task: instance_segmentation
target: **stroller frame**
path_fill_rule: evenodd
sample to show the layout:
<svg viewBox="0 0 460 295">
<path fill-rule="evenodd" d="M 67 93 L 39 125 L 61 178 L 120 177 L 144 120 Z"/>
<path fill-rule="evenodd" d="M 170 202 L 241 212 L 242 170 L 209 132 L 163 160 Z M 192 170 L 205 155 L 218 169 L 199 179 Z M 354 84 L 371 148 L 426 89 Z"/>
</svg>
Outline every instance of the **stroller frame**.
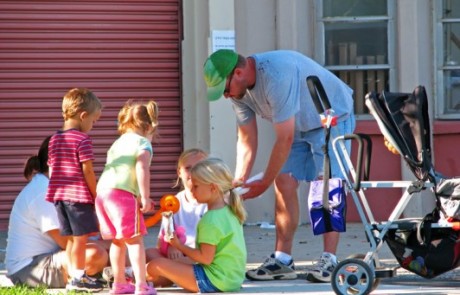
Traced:
<svg viewBox="0 0 460 295">
<path fill-rule="evenodd" d="M 406 93 L 385 93 L 393 99 L 397 99 L 387 103 L 392 105 L 385 109 L 377 109 L 382 101 L 375 103 L 376 93 L 370 93 L 366 95 L 366 104 L 377 122 L 380 130 L 387 140 L 397 149 L 399 153 L 409 165 L 417 179 L 413 181 L 369 181 L 370 158 L 372 151 L 372 142 L 369 136 L 362 134 L 350 134 L 338 136 L 332 136 L 332 148 L 343 176 L 345 185 L 355 204 L 360 218 L 364 226 L 365 234 L 370 244 L 370 250 L 365 254 L 356 254 L 339 262 L 332 273 L 331 282 L 335 294 L 352 294 L 356 295 L 367 294 L 376 289 L 381 279 L 396 276 L 396 270 L 402 266 L 399 256 L 397 259 L 401 266 L 391 267 L 382 267 L 378 257 L 378 252 L 386 241 L 390 242 L 389 232 L 394 234 L 398 230 L 420 231 L 420 225 L 424 218 L 400 218 L 412 198 L 423 190 L 432 189 L 436 196 L 436 185 L 440 179 L 440 175 L 435 172 L 432 165 L 430 156 L 431 150 L 429 139 L 430 134 L 427 115 L 426 94 L 423 87 L 419 86 L 412 94 L 424 96 L 424 103 L 410 105 L 408 109 L 403 110 L 404 114 L 394 114 L 390 109 L 395 107 L 394 103 L 399 99 L 411 95 Z M 405 189 L 400 199 L 390 215 L 387 221 L 376 221 L 365 195 L 366 188 L 398 188 Z M 318 111 L 322 116 L 334 114 L 324 90 L 318 78 L 310 75 L 307 79 L 308 88 Z M 460 230 L 460 223 L 443 221 L 439 223 L 437 219 L 429 222 L 429 229 L 447 229 Z M 344 143 L 348 140 L 354 140 L 358 143 L 357 163 L 355 168 Z M 454 268 L 449 268 L 423 275 L 430 278 Z M 406 140 L 404 132 L 414 132 L 414 138 Z M 457 266 L 460 262 L 456 259 L 453 267 Z M 397 124 L 407 119 L 407 124 Z M 418 115 L 413 117 L 407 116 L 413 114 Z M 397 123 L 394 117 L 399 116 Z M 412 271 L 421 276 L 420 272 Z M 368 148 L 364 154 L 364 147 Z M 455 242 L 459 240 L 457 234 Z M 327 129 L 331 126 L 322 126 Z"/>
<path fill-rule="evenodd" d="M 378 252 L 384 244 L 385 237 L 390 229 L 397 229 L 401 227 L 416 227 L 418 223 L 416 219 L 399 219 L 403 212 L 414 195 L 427 188 L 431 188 L 435 185 L 429 182 L 415 181 L 360 181 L 356 176 L 360 174 L 353 168 L 352 162 L 348 154 L 343 152 L 344 140 L 355 139 L 361 144 L 362 135 L 355 134 L 355 137 L 348 135 L 336 137 L 333 141 L 333 150 L 338 160 L 339 165 L 343 175 L 346 175 L 345 180 L 349 192 L 356 206 L 358 214 L 364 226 L 365 234 L 370 245 L 369 251 L 364 255 L 357 254 L 353 257 L 342 260 L 336 267 L 333 272 L 331 282 L 333 289 L 336 294 L 368 294 L 376 288 L 380 282 L 380 278 L 396 277 L 396 271 L 398 267 L 386 268 L 382 267 L 378 257 Z M 387 221 L 381 222 L 376 221 L 365 195 L 366 188 L 400 188 L 405 190 L 397 204 L 391 213 Z M 432 228 L 439 227 L 444 227 L 447 225 L 432 224 Z M 350 169 L 347 174 L 343 160 Z"/>
</svg>

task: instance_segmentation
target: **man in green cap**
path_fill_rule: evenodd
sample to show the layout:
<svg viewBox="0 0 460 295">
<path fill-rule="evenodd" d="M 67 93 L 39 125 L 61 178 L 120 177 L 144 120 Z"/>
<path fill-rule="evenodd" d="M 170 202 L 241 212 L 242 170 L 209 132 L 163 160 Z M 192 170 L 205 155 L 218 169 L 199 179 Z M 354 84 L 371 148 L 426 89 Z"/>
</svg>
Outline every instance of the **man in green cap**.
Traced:
<svg viewBox="0 0 460 295">
<path fill-rule="evenodd" d="M 299 220 L 299 205 L 297 191 L 300 181 L 310 181 L 323 176 L 323 156 L 322 147 L 325 141 L 320 119 L 307 87 L 306 78 L 312 75 L 317 76 L 323 84 L 338 121 L 336 128 L 339 134 L 334 135 L 353 133 L 355 125 L 353 110 L 352 90 L 332 73 L 311 59 L 295 51 L 281 50 L 259 53 L 244 57 L 231 50 L 218 50 L 209 56 L 204 65 L 204 77 L 207 87 L 207 96 L 211 102 L 223 96 L 231 100 L 237 119 L 238 126 L 237 155 L 235 181 L 245 183 L 251 173 L 257 152 L 258 136 L 256 114 L 272 123 L 276 138 L 262 179 L 243 185 L 250 190 L 241 197 L 246 200 L 259 196 L 274 182 L 275 188 L 275 213 L 276 233 L 275 250 L 259 268 L 247 271 L 246 277 L 253 280 L 293 279 L 297 277 L 291 253 L 294 236 Z M 307 279 L 311 281 L 328 282 L 337 263 L 336 252 L 339 239 L 339 232 L 330 232 L 323 235 L 324 243 L 324 251 L 317 264 L 307 272 Z M 331 155 L 331 176 L 343 178 L 335 155 Z M 349 153 L 351 148 L 350 143 L 346 144 Z"/>
</svg>

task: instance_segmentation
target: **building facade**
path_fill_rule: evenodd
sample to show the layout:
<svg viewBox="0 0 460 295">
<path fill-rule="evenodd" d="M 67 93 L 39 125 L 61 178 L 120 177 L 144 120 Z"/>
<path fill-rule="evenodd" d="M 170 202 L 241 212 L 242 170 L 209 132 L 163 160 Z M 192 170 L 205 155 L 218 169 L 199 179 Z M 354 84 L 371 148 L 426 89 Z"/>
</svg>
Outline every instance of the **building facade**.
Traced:
<svg viewBox="0 0 460 295">
<path fill-rule="evenodd" d="M 184 101 L 184 144 L 189 145 L 209 145 L 210 152 L 222 157 L 231 165 L 235 163 L 236 122 L 229 102 L 224 99 L 210 103 L 206 102 L 204 82 L 200 81 L 202 64 L 215 47 L 213 33 L 221 31 L 234 31 L 236 50 L 244 55 L 262 51 L 281 49 L 293 49 L 308 55 L 335 73 L 354 89 L 355 109 L 357 116 L 357 132 L 370 134 L 374 144 L 371 168 L 371 180 L 410 180 L 415 179 L 401 158 L 388 152 L 383 143 L 383 138 L 374 119 L 369 115 L 364 103 L 364 95 L 370 91 L 412 92 L 417 85 L 424 85 L 428 94 L 432 136 L 433 159 L 436 170 L 450 177 L 460 175 L 460 158 L 456 152 L 460 139 L 459 69 L 460 53 L 460 5 L 459 1 L 401 0 L 267 0 L 261 1 L 229 0 L 225 1 L 184 1 L 184 25 L 183 60 L 194 63 L 194 68 L 187 68 L 183 75 Z M 375 212 L 376 219 L 386 220 L 401 195 L 401 189 L 369 189 L 366 193 Z M 245 202 L 249 212 L 249 222 L 273 221 L 274 196 L 272 188 L 259 198 Z M 263 171 L 270 153 L 273 136 L 270 124 L 260 120 L 259 151 L 253 174 Z M 433 197 L 423 195 L 413 199 L 404 214 L 408 216 L 421 216 L 432 210 L 434 203 Z M 308 222 L 306 199 L 306 185 L 302 185 L 300 190 L 302 222 Z M 354 206 L 350 201 L 348 220 L 358 220 Z M 186 75 L 190 69 L 195 75 Z"/>
</svg>

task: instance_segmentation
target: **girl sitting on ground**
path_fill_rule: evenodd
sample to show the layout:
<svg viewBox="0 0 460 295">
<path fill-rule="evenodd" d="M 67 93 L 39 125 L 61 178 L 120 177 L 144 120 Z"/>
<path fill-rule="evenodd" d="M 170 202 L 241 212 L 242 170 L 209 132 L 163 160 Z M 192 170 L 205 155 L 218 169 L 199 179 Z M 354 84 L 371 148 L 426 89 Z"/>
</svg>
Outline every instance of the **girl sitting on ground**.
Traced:
<svg viewBox="0 0 460 295">
<path fill-rule="evenodd" d="M 190 264 L 161 257 L 154 259 L 147 264 L 147 273 L 154 279 L 161 276 L 166 278 L 183 288 L 191 292 L 211 293 L 216 292 L 229 292 L 239 290 L 244 280 L 246 260 L 247 255 L 242 225 L 246 217 L 246 213 L 239 195 L 234 192 L 232 184 L 233 176 L 229 169 L 221 159 L 209 158 L 198 163 L 191 169 L 192 189 L 192 195 L 198 202 L 207 204 L 208 210 L 198 223 L 196 241 L 197 247 L 193 248 L 181 243 L 176 235 L 169 241 L 171 245 L 193 260 L 196 264 Z"/>
</svg>

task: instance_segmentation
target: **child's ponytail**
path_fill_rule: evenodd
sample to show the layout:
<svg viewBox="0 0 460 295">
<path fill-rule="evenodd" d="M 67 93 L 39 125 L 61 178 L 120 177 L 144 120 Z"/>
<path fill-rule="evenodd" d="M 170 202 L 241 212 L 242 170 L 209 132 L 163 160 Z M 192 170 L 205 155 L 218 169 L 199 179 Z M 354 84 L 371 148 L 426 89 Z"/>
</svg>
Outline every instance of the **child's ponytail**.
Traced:
<svg viewBox="0 0 460 295">
<path fill-rule="evenodd" d="M 120 111 L 118 115 L 118 130 L 120 134 L 124 134 L 130 129 L 139 129 L 144 132 L 148 131 L 152 127 L 153 129 L 153 139 L 156 139 L 158 137 L 157 133 L 158 123 L 159 109 L 158 105 L 155 101 L 151 100 L 144 104 L 130 99 L 125 104 Z"/>
<path fill-rule="evenodd" d="M 239 194 L 235 193 L 233 189 L 229 190 L 229 195 L 228 204 L 233 212 L 240 222 L 242 225 L 246 219 L 247 215 L 246 211 L 243 205 L 243 202 Z"/>
</svg>

